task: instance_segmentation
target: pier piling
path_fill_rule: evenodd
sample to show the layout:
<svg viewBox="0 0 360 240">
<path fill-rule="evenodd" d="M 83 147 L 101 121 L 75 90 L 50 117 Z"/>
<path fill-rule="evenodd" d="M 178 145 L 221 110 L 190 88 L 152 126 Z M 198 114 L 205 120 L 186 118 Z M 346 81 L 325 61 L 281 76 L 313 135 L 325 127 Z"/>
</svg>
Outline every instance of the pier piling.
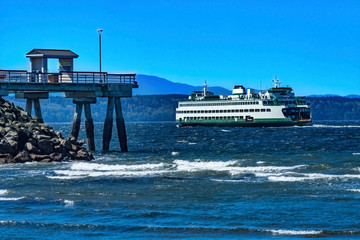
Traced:
<svg viewBox="0 0 360 240">
<path fill-rule="evenodd" d="M 114 109 L 115 99 L 114 97 L 110 97 L 109 96 L 108 101 L 106 116 L 104 124 L 103 139 L 103 149 L 104 151 L 108 151 L 112 134 L 113 116 Z"/>
<path fill-rule="evenodd" d="M 85 103 L 84 105 L 85 119 L 85 123 L 86 133 L 88 141 L 88 146 L 90 151 L 91 151 L 95 150 L 94 131 L 94 126 L 92 117 L 91 112 L 91 107 L 89 103 Z"/>
<path fill-rule="evenodd" d="M 27 99 L 26 102 L 26 112 L 29 114 L 27 115 L 31 115 L 32 111 L 32 99 Z"/>
<path fill-rule="evenodd" d="M 121 150 L 122 152 L 126 152 L 128 151 L 127 146 L 127 140 L 125 124 L 122 112 L 121 101 L 119 97 L 116 97 L 115 100 L 116 119 L 118 133 L 118 137 L 120 144 Z"/>
<path fill-rule="evenodd" d="M 38 119 L 38 122 L 42 123 L 44 122 L 42 116 L 40 104 L 40 100 L 39 99 L 35 99 L 33 100 L 34 106 L 35 115 Z"/>
<path fill-rule="evenodd" d="M 74 115 L 72 127 L 71 137 L 75 138 L 76 141 L 78 139 L 79 131 L 80 131 L 81 117 L 83 104 L 79 103 L 77 103 Z"/>
</svg>

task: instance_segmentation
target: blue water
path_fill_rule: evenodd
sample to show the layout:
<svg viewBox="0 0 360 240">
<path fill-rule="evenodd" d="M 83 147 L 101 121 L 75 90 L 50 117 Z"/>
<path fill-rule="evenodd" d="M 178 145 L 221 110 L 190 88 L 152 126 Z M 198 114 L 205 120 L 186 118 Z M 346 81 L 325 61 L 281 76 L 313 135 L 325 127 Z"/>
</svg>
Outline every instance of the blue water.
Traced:
<svg viewBox="0 0 360 240">
<path fill-rule="evenodd" d="M 43 164 L 37 163 L 4 165 L 0 166 L 0 239 L 62 239 L 66 238 L 85 239 L 285 239 L 311 238 L 342 239 L 360 239 L 360 122 L 315 122 L 313 126 L 276 128 L 210 128 L 198 127 L 178 128 L 175 123 L 127 123 L 129 153 L 121 153 L 116 151 L 105 154 L 100 151 L 95 152 L 95 160 L 91 162 L 70 162 Z M 96 148 L 101 150 L 102 124 L 96 124 Z M 68 136 L 70 124 L 52 124 Z M 120 150 L 115 131 L 110 149 Z"/>
</svg>

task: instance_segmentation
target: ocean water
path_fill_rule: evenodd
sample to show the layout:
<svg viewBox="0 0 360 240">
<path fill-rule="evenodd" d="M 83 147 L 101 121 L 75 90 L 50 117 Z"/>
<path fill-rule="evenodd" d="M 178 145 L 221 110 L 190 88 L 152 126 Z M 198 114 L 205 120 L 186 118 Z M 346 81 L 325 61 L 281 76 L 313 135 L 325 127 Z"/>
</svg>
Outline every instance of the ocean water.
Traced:
<svg viewBox="0 0 360 240">
<path fill-rule="evenodd" d="M 110 149 L 116 150 L 108 153 L 95 152 L 96 161 L 88 162 L 70 162 L 43 164 L 37 163 L 0 165 L 0 239 L 62 239 L 66 238 L 81 239 L 290 239 L 312 238 L 329 239 L 360 239 L 360 122 L 353 122 L 314 122 L 313 126 L 301 127 L 261 128 L 177 127 L 175 123 L 127 123 L 129 153 L 120 153 L 115 127 Z M 97 149 L 101 149 L 102 124 L 95 124 Z M 70 124 L 53 124 L 53 127 L 68 135 L 70 130 Z"/>
</svg>

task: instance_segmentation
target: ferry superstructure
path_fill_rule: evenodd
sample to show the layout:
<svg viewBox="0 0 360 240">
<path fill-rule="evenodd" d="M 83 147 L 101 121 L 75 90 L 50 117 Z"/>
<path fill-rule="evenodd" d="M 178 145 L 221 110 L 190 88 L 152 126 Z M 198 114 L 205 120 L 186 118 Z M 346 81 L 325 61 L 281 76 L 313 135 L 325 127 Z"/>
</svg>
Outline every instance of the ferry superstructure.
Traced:
<svg viewBox="0 0 360 240">
<path fill-rule="evenodd" d="M 312 123 L 312 119 L 310 106 L 305 97 L 296 97 L 291 87 L 281 87 L 279 80 L 275 78 L 273 87 L 264 92 L 255 93 L 253 89 L 246 89 L 240 85 L 234 87 L 232 94 L 227 96 L 221 95 L 217 95 L 207 90 L 207 84 L 205 83 L 203 91 L 194 91 L 187 100 L 180 101 L 176 110 L 176 122 L 181 126 L 292 126 L 296 125 L 301 126 Z"/>
</svg>

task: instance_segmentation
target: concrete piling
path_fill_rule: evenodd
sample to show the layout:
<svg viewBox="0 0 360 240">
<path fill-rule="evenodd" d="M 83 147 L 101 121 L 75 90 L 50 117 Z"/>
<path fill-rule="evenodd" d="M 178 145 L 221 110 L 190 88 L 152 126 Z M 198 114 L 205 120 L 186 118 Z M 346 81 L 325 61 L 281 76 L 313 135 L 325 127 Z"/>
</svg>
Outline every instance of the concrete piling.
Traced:
<svg viewBox="0 0 360 240">
<path fill-rule="evenodd" d="M 85 103 L 84 105 L 85 119 L 85 123 L 86 133 L 88 141 L 88 146 L 90 151 L 94 151 L 95 149 L 94 130 L 94 126 L 92 117 L 91 112 L 91 108 L 89 103 Z"/>
<path fill-rule="evenodd" d="M 120 144 L 121 150 L 122 152 L 126 152 L 128 151 L 127 146 L 127 140 L 125 124 L 122 112 L 121 101 L 119 97 L 117 97 L 116 96 L 115 101 L 116 119 L 118 135 L 118 137 Z"/>
<path fill-rule="evenodd" d="M 29 114 L 27 115 L 31 115 L 32 111 L 32 99 L 26 99 L 26 112 Z"/>
<path fill-rule="evenodd" d="M 73 120 L 71 135 L 71 137 L 75 138 L 76 141 L 78 139 L 79 131 L 80 131 L 81 117 L 83 104 L 77 102 L 76 107 Z"/>
<path fill-rule="evenodd" d="M 40 100 L 39 99 L 35 99 L 33 100 L 34 104 L 35 116 L 37 117 L 38 121 L 38 122 L 42 123 L 44 122 L 42 116 L 40 104 Z"/>
<path fill-rule="evenodd" d="M 103 139 L 103 149 L 104 151 L 108 151 L 112 134 L 113 116 L 114 109 L 115 99 L 114 97 L 110 97 L 109 96 L 108 101 L 106 116 L 104 124 Z"/>
<path fill-rule="evenodd" d="M 109 148 L 110 142 L 112 136 L 113 116 L 114 108 L 115 106 L 116 116 L 116 120 L 118 135 L 118 137 L 121 149 L 122 152 L 126 152 L 128 151 L 127 144 L 127 140 L 125 124 L 122 112 L 120 97 L 109 97 L 108 100 L 107 111 L 105 120 L 104 124 L 103 141 L 103 150 L 108 152 Z"/>
</svg>

